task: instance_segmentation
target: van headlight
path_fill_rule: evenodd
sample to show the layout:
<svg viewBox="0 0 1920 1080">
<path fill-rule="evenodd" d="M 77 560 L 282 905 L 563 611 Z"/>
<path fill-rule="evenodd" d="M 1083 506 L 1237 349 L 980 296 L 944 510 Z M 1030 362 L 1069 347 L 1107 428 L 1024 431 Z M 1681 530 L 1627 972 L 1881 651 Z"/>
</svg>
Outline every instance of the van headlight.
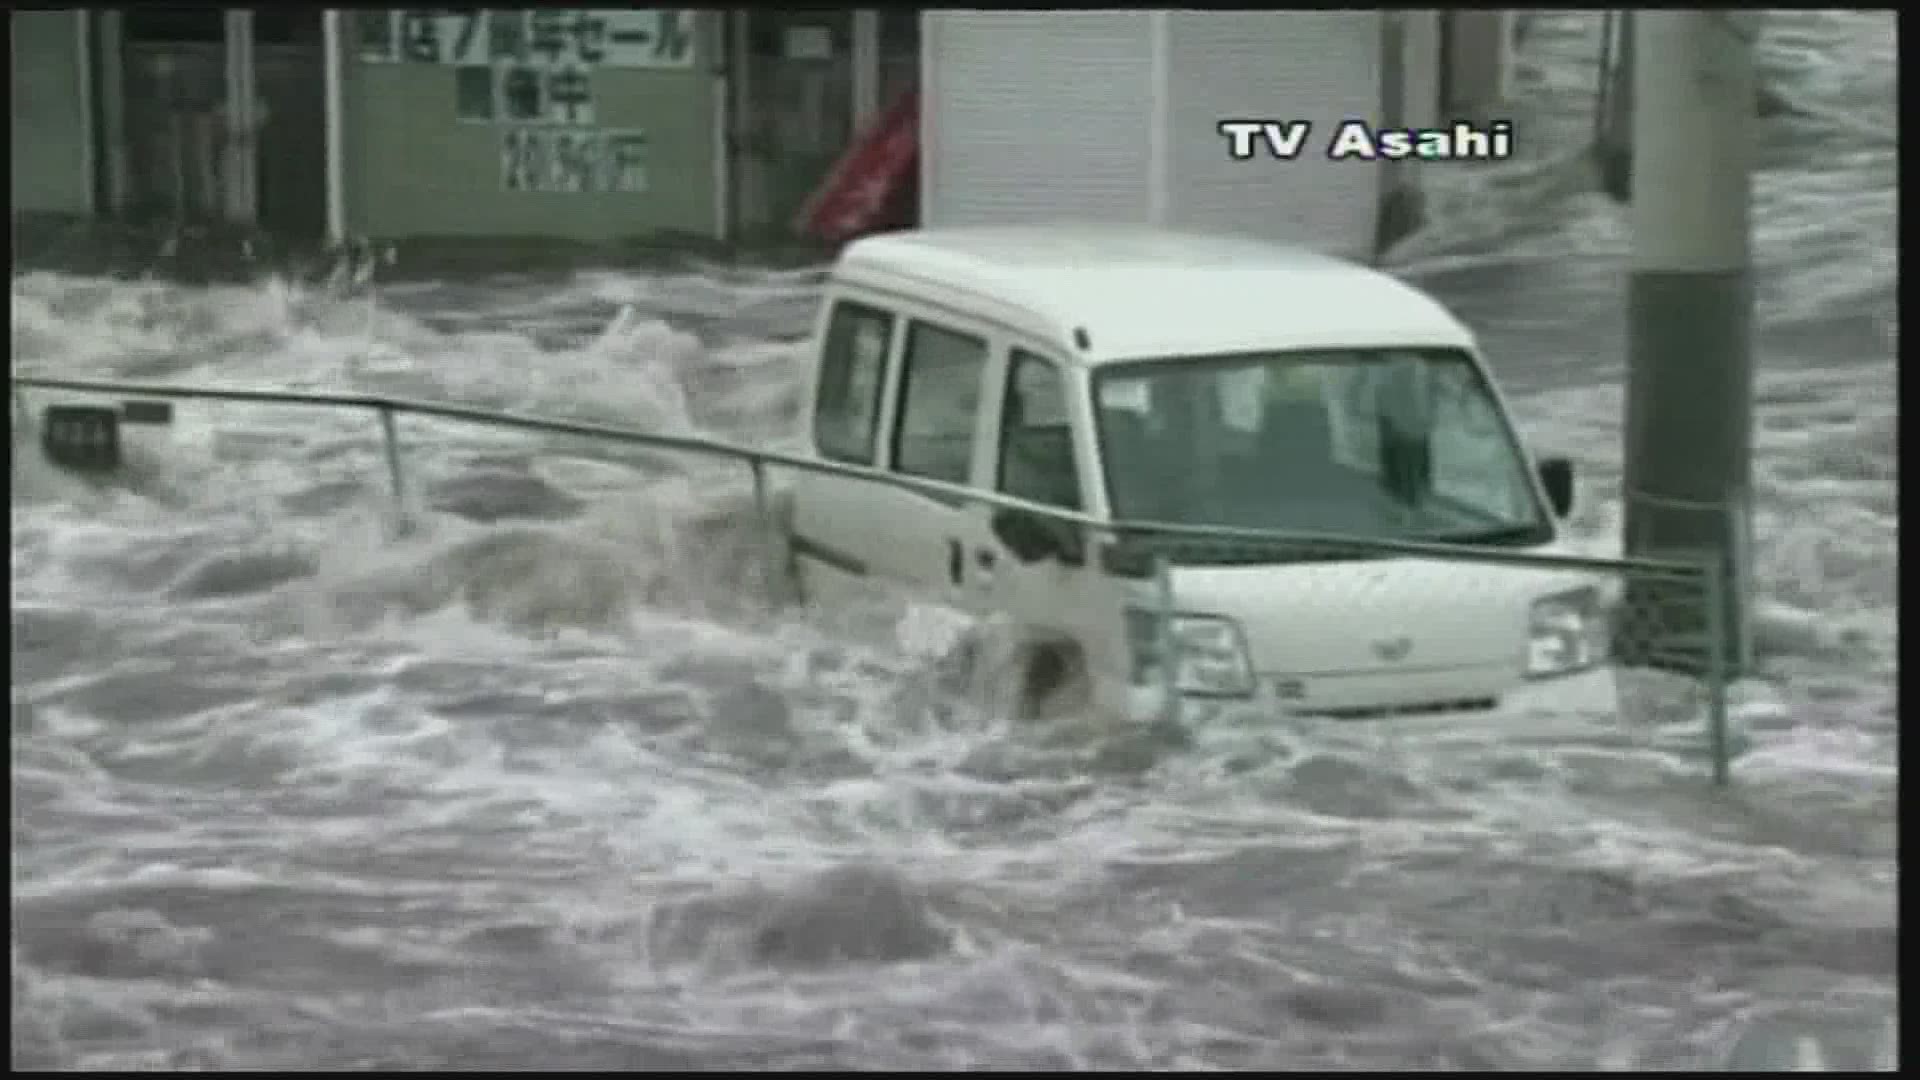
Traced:
<svg viewBox="0 0 1920 1080">
<path fill-rule="evenodd" d="M 1180 693 L 1199 696 L 1248 697 L 1254 692 L 1254 681 L 1244 638 L 1234 621 L 1216 616 L 1181 614 L 1173 616 L 1171 636 L 1177 656 L 1176 687 Z M 1132 660 L 1132 680 L 1135 685 L 1150 686 L 1160 681 L 1160 618 L 1152 612 L 1130 609 L 1126 613 L 1129 643 Z"/>
<path fill-rule="evenodd" d="M 1606 623 L 1605 614 L 1595 588 L 1585 587 L 1537 599 L 1532 605 L 1529 618 L 1526 676 L 1535 679 L 1548 678 L 1576 673 L 1598 665 L 1606 659 Z"/>
</svg>

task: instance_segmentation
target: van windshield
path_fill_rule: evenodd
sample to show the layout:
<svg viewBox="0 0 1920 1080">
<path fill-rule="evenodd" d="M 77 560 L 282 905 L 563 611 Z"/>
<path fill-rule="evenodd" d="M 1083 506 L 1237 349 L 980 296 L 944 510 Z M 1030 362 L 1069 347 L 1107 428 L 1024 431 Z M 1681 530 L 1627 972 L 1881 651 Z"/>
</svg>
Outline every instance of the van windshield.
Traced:
<svg viewBox="0 0 1920 1080">
<path fill-rule="evenodd" d="M 1471 356 L 1457 349 L 1321 350 L 1121 363 L 1096 372 L 1093 388 L 1105 476 L 1114 517 L 1123 520 L 1319 532 L 1391 539 L 1522 545 L 1547 542 L 1554 535 L 1508 421 Z"/>
</svg>

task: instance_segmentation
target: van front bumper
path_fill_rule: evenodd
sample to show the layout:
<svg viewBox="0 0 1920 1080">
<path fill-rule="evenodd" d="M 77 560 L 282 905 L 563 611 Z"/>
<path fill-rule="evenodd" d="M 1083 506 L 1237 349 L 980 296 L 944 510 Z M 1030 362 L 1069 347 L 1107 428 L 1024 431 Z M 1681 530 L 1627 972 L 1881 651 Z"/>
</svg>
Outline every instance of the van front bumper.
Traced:
<svg viewBox="0 0 1920 1080">
<path fill-rule="evenodd" d="M 1618 701 L 1613 668 L 1605 665 L 1568 675 L 1538 680 L 1517 679 L 1510 668 L 1463 669 L 1384 676 L 1377 673 L 1309 679 L 1270 675 L 1259 677 L 1257 693 L 1247 699 L 1180 695 L 1177 707 L 1179 720 L 1194 723 L 1230 713 L 1295 716 L 1306 719 L 1439 721 L 1552 716 L 1557 718 L 1610 719 L 1617 714 Z M 1167 719 L 1170 709 L 1163 688 L 1128 686 L 1123 696 L 1125 713 L 1136 723 Z"/>
</svg>

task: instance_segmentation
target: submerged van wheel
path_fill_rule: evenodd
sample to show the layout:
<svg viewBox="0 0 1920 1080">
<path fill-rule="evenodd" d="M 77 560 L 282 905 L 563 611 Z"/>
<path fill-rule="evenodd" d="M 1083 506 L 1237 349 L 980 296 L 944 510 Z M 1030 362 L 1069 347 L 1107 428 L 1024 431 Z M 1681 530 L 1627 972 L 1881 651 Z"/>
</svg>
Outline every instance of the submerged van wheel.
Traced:
<svg viewBox="0 0 1920 1080">
<path fill-rule="evenodd" d="M 1083 652 L 1077 644 L 1057 642 L 1034 646 L 1021 666 L 1016 716 L 1023 720 L 1050 720 L 1085 708 L 1089 698 L 1089 686 Z"/>
<path fill-rule="evenodd" d="M 991 715 L 1009 716 L 1018 722 L 1051 720 L 1085 710 L 1092 700 L 1091 684 L 1083 651 L 1076 643 L 1065 641 L 1025 641 L 1004 627 L 972 627 L 928 667 L 918 685 L 938 696 L 970 701 Z"/>
</svg>

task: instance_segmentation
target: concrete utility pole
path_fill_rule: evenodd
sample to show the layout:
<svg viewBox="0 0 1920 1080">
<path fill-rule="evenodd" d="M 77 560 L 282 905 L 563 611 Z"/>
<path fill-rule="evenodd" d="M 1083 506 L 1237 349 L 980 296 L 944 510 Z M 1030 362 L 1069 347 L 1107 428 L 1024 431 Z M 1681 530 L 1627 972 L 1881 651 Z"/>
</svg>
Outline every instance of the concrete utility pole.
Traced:
<svg viewBox="0 0 1920 1080">
<path fill-rule="evenodd" d="M 1595 121 L 1595 152 L 1601 189 L 1617 203 L 1627 203 L 1631 195 L 1635 57 L 1634 36 L 1635 11 L 1609 11 L 1604 18 L 1602 32 L 1604 36 Z"/>
<path fill-rule="evenodd" d="M 1747 667 L 1753 371 L 1751 353 L 1753 293 L 1749 246 L 1750 173 L 1756 147 L 1754 44 L 1759 30 L 1759 15 L 1733 11 L 1643 10 L 1635 13 L 1633 256 L 1628 298 L 1629 344 L 1625 439 L 1625 549 L 1629 556 L 1689 558 L 1708 552 L 1722 556 L 1728 568 L 1725 627 L 1736 637 L 1731 671 Z M 1678 635 L 1699 627 L 1673 624 L 1671 615 L 1664 631 Z M 1651 600 L 1651 582 L 1627 597 Z"/>
</svg>

